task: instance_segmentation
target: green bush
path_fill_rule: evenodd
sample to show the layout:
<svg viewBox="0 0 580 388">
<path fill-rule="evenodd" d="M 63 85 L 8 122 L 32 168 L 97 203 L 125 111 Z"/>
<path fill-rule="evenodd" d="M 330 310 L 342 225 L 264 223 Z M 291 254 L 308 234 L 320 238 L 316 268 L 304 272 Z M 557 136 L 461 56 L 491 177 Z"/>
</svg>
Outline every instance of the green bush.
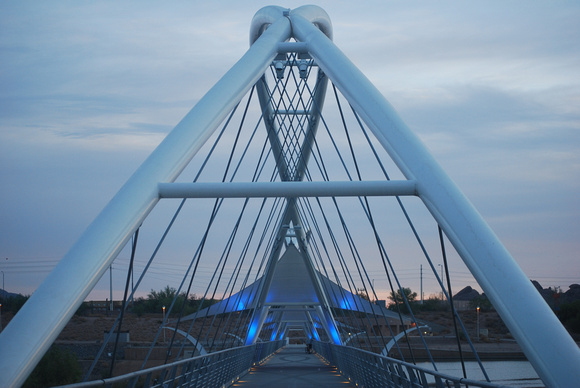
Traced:
<svg viewBox="0 0 580 388">
<path fill-rule="evenodd" d="M 15 315 L 26 302 L 30 296 L 24 296 L 20 294 L 17 295 L 6 298 L 0 298 L 0 302 L 2 305 L 2 312 L 11 312 Z"/>
<path fill-rule="evenodd" d="M 566 304 L 562 304 L 558 313 L 558 315 L 563 325 L 572 333 L 580 333 L 580 299 L 573 302 Z"/>
<path fill-rule="evenodd" d="M 49 350 L 44 356 L 28 378 L 23 386 L 25 388 L 36 388 L 70 384 L 79 382 L 82 376 L 81 367 L 77 361 L 76 356 L 69 351 L 53 346 Z"/>
<path fill-rule="evenodd" d="M 165 288 L 159 291 L 151 290 L 151 291 L 146 298 L 139 298 L 135 300 L 131 309 L 136 315 L 141 316 L 146 313 L 154 313 L 158 314 L 162 313 L 162 307 L 165 305 L 167 313 L 175 297 L 176 301 L 173 309 L 170 315 L 175 316 L 179 314 L 183 307 L 183 316 L 197 312 L 200 307 L 201 299 L 197 299 L 195 295 L 191 295 L 187 298 L 184 292 L 177 295 L 177 290 L 167 285 Z M 215 303 L 217 301 L 209 299 L 204 301 L 203 305 L 201 307 L 202 309 Z"/>
</svg>

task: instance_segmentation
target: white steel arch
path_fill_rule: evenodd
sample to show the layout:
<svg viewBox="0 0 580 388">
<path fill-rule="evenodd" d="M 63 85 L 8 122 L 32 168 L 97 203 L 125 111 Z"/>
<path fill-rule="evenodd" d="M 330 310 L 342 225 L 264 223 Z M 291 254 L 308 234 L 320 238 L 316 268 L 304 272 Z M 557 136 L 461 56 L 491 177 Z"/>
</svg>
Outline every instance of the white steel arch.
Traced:
<svg viewBox="0 0 580 388">
<path fill-rule="evenodd" d="M 278 53 L 289 49 L 288 39 L 293 38 L 300 43 L 292 44 L 295 49 L 310 54 L 353 106 L 412 185 L 412 192 L 418 195 L 445 232 L 451 242 L 495 307 L 546 385 L 553 387 L 573 387 L 580 379 L 580 350 L 504 247 L 474 208 L 439 166 L 419 140 L 406 126 L 383 96 L 331 41 L 332 31 L 330 20 L 323 10 L 314 6 L 304 6 L 292 11 L 277 7 L 266 7 L 258 12 L 252 23 L 250 49 L 184 118 L 136 172 L 96 219 L 0 335 L 0 386 L 20 386 L 96 283 L 161 197 L 159 185 L 170 191 L 167 185 L 175 180 L 201 146 L 241 98 L 259 79 Z"/>
</svg>

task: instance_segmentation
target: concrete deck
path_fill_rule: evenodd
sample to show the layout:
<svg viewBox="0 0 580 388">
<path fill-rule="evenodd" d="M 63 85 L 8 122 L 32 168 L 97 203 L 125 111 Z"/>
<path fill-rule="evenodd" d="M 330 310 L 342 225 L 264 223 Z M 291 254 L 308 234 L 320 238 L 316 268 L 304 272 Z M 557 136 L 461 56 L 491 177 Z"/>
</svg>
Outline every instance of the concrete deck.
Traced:
<svg viewBox="0 0 580 388">
<path fill-rule="evenodd" d="M 317 388 L 326 387 L 354 387 L 357 385 L 352 384 L 339 373 L 335 367 L 327 365 L 315 354 L 306 354 L 304 345 L 296 346 L 289 345 L 281 350 L 271 358 L 261 365 L 251 369 L 249 373 L 232 385 L 232 387 L 258 387 L 262 386 L 275 387 L 305 387 L 316 386 Z"/>
</svg>

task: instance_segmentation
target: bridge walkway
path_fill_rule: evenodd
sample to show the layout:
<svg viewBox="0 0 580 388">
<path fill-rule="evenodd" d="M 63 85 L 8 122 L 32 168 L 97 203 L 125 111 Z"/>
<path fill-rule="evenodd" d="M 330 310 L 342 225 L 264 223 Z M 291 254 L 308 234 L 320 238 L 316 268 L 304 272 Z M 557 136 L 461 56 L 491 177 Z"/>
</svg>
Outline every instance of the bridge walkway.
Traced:
<svg viewBox="0 0 580 388">
<path fill-rule="evenodd" d="M 271 358 L 259 366 L 253 367 L 249 373 L 239 379 L 232 387 L 257 387 L 261 386 L 268 387 L 307 387 L 312 386 L 319 387 L 355 387 L 356 385 L 351 383 L 338 372 L 336 367 L 326 364 L 315 354 L 306 354 L 304 345 L 288 345 L 277 353 Z"/>
</svg>

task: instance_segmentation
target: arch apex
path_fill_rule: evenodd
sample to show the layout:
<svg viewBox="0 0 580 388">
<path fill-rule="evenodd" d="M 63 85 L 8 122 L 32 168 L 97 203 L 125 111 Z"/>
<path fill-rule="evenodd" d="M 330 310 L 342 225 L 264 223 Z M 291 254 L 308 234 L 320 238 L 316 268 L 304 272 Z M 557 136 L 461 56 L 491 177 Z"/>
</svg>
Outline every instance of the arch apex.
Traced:
<svg viewBox="0 0 580 388">
<path fill-rule="evenodd" d="M 330 18 L 324 9 L 314 5 L 304 5 L 292 10 L 278 6 L 266 6 L 257 11 L 252 19 L 249 36 L 251 45 L 255 42 L 266 29 L 278 19 L 282 17 L 286 17 L 290 14 L 296 14 L 301 16 L 312 23 L 325 34 L 331 41 L 333 37 L 333 30 Z"/>
</svg>

